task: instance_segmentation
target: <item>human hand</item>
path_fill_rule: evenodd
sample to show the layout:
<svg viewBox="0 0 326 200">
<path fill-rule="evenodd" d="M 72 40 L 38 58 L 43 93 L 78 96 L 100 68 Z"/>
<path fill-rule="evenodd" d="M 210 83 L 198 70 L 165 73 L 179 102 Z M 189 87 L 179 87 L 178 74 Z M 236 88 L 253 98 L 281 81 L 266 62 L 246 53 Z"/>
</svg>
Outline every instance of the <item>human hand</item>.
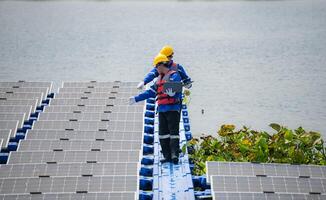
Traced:
<svg viewBox="0 0 326 200">
<path fill-rule="evenodd" d="M 137 89 L 142 89 L 144 85 L 144 82 L 142 81 L 137 85 Z"/>
<path fill-rule="evenodd" d="M 191 82 L 185 85 L 184 86 L 185 88 L 190 89 L 192 87 L 192 83 Z"/>
<path fill-rule="evenodd" d="M 136 101 L 134 97 L 132 96 L 133 97 L 129 97 L 129 105 L 132 105 L 136 103 Z"/>
</svg>

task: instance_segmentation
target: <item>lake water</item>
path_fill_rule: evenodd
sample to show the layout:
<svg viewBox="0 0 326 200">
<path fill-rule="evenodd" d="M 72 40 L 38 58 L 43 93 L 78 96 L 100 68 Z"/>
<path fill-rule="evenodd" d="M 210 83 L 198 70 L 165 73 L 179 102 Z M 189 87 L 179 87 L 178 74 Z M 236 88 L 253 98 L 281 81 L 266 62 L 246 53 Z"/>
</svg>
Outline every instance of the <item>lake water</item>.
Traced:
<svg viewBox="0 0 326 200">
<path fill-rule="evenodd" d="M 321 131 L 326 136 L 326 0 L 289 1 L 160 1 L 151 2 L 87 1 L 51 1 L 47 2 L 33 1 L 29 2 L 9 1 L 0 1 L 0 81 L 26 80 L 31 81 L 55 81 L 58 86 L 61 81 L 87 81 L 91 80 L 104 81 L 140 81 L 151 68 L 152 59 L 164 44 L 171 44 L 175 49 L 175 61 L 182 64 L 194 81 L 189 109 L 193 135 L 214 134 L 222 123 L 232 123 L 238 126 L 246 125 L 255 129 L 269 130 L 268 123 L 277 122 L 292 128 L 302 126 L 309 130 Z"/>
</svg>

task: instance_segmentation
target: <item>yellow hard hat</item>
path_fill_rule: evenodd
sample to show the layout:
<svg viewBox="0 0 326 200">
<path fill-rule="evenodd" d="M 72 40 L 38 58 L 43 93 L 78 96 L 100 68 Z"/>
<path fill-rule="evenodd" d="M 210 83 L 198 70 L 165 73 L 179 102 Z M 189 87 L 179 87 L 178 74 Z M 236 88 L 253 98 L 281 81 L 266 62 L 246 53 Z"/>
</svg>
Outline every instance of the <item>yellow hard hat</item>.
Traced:
<svg viewBox="0 0 326 200">
<path fill-rule="evenodd" d="M 153 64 L 154 66 L 158 66 L 156 65 L 163 62 L 168 62 L 169 61 L 167 57 L 166 56 L 162 54 L 158 54 L 154 59 Z"/>
<path fill-rule="evenodd" d="M 174 52 L 172 47 L 168 45 L 166 45 L 160 50 L 160 54 L 162 54 L 168 57 L 172 55 Z"/>
</svg>

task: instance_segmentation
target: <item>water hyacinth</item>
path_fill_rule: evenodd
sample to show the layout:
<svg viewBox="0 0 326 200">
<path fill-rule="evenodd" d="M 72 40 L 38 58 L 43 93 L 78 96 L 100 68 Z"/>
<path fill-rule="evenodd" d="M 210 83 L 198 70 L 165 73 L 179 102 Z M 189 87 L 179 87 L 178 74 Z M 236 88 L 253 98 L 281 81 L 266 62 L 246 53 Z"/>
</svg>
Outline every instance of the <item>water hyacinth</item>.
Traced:
<svg viewBox="0 0 326 200">
<path fill-rule="evenodd" d="M 292 130 L 275 123 L 269 125 L 277 132 L 270 134 L 264 131 L 258 131 L 252 130 L 244 126 L 238 131 L 234 125 L 222 125 L 218 131 L 218 135 L 216 137 L 209 135 L 200 137 L 200 139 L 195 138 L 188 142 L 187 145 L 190 155 L 190 159 L 194 162 L 194 175 L 201 175 L 205 173 L 205 161 L 223 161 L 246 162 L 277 163 L 305 164 L 326 165 L 326 149 L 320 133 L 312 131 L 307 132 L 302 127 Z"/>
</svg>

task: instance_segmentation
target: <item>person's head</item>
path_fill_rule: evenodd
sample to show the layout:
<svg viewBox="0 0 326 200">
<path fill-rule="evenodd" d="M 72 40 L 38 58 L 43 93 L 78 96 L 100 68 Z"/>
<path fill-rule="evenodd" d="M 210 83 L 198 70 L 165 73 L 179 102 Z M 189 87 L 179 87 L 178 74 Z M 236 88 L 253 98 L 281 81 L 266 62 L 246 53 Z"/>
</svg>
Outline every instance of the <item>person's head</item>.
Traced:
<svg viewBox="0 0 326 200">
<path fill-rule="evenodd" d="M 171 61 L 173 57 L 174 51 L 172 47 L 173 46 L 167 45 L 166 45 L 160 50 L 160 54 L 162 54 L 166 56 L 169 60 L 170 61 Z"/>
<path fill-rule="evenodd" d="M 165 74 L 169 71 L 169 67 L 168 66 L 169 60 L 166 56 L 162 54 L 158 54 L 154 59 L 153 64 L 157 69 L 160 74 Z"/>
</svg>

